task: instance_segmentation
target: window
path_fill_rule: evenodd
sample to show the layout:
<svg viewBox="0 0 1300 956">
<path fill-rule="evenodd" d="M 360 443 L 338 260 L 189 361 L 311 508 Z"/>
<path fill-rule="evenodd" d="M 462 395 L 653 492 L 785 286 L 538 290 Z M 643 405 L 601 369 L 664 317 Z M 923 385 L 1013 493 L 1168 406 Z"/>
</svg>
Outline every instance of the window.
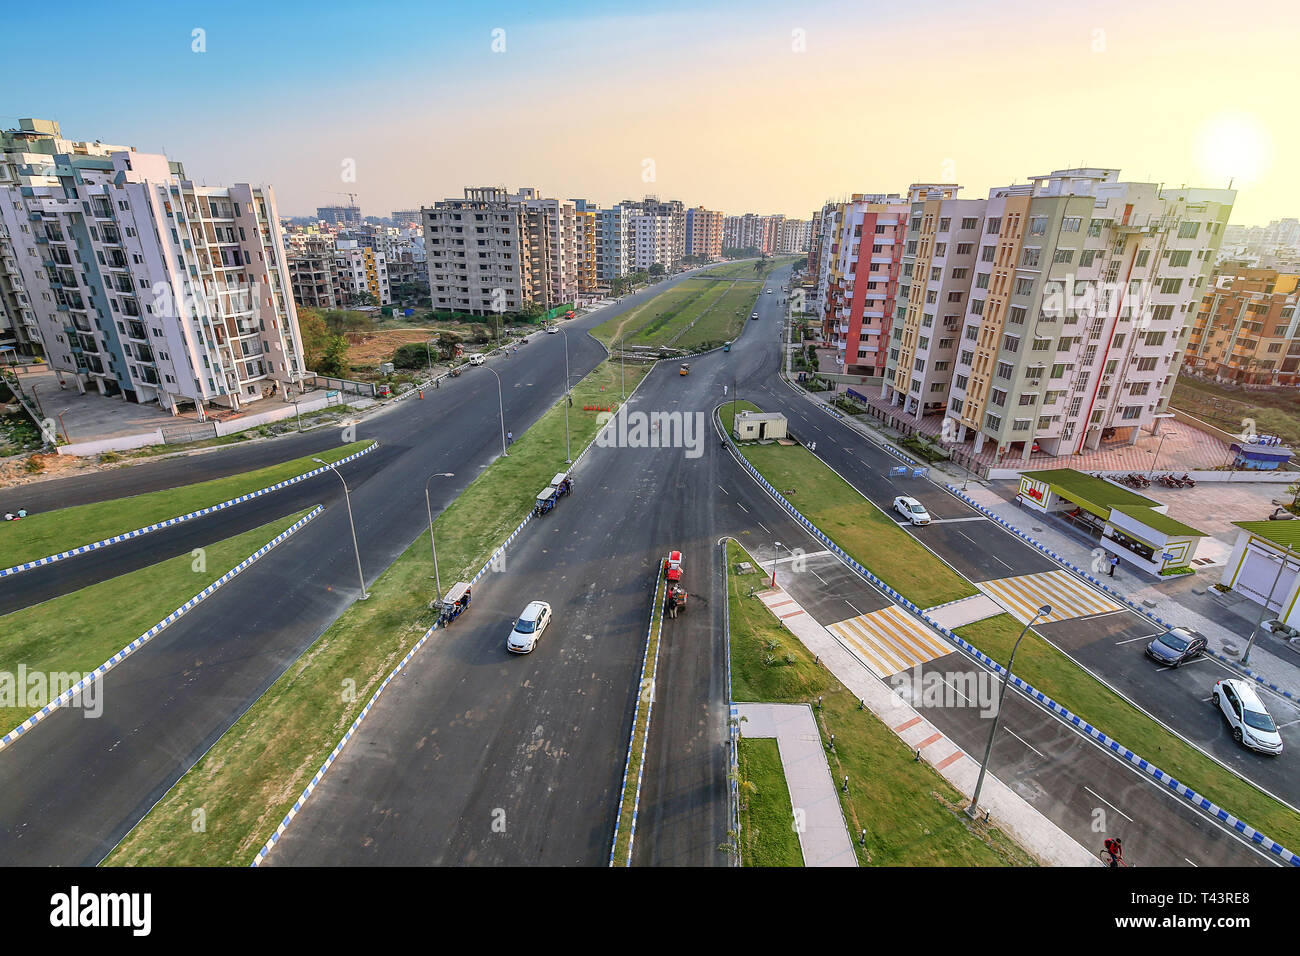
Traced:
<svg viewBox="0 0 1300 956">
<path fill-rule="evenodd" d="M 963 400 L 958 398 L 953 398 L 950 403 L 950 408 L 955 414 L 960 415 L 964 406 Z"/>
<path fill-rule="evenodd" d="M 938 232 L 944 233 L 950 231 L 951 219 L 948 217 L 943 217 L 939 219 Z"/>
<path fill-rule="evenodd" d="M 1016 282 L 1015 293 L 1019 295 L 1026 295 L 1031 294 L 1033 290 L 1034 280 L 1027 277 L 1019 277 Z"/>
<path fill-rule="evenodd" d="M 1038 236 L 1045 235 L 1047 228 L 1048 216 L 1031 216 L 1029 223 L 1029 235 L 1034 236 Z"/>
<path fill-rule="evenodd" d="M 998 378 L 1010 380 L 1014 373 L 1014 367 L 1011 363 L 1005 362 L 998 362 L 996 372 Z"/>
<path fill-rule="evenodd" d="M 1138 252 L 1135 262 L 1135 266 L 1139 268 L 1147 266 L 1149 258 L 1149 250 L 1143 249 Z"/>
<path fill-rule="evenodd" d="M 959 360 L 961 364 L 968 366 L 973 362 L 974 355 L 972 351 L 967 350 L 963 350 L 960 354 Z"/>
<path fill-rule="evenodd" d="M 1121 416 L 1123 420 L 1132 420 L 1140 418 L 1144 407 L 1139 405 L 1137 406 L 1125 406 Z"/>
<path fill-rule="evenodd" d="M 1007 396 L 1007 391 L 999 388 L 995 388 L 991 390 L 990 397 L 992 404 L 1001 407 L 1005 405 Z"/>
<path fill-rule="evenodd" d="M 1091 267 L 1099 250 L 1089 249 L 1081 250 L 1080 257 L 1080 267 Z"/>
<path fill-rule="evenodd" d="M 1063 364 L 1055 364 L 1052 366 L 1050 378 L 1058 380 L 1064 378 L 1066 371 L 1070 366 Z"/>
<path fill-rule="evenodd" d="M 1144 396 L 1148 394 L 1150 383 L 1148 382 L 1141 382 L 1139 383 L 1131 383 L 1129 387 L 1130 394 L 1134 396 Z"/>
<path fill-rule="evenodd" d="M 960 291 L 949 291 L 947 298 L 947 302 L 952 303 L 961 303 L 964 294 Z"/>
<path fill-rule="evenodd" d="M 1001 417 L 990 413 L 986 415 L 986 427 L 994 432 L 1000 430 L 1002 422 Z"/>
<path fill-rule="evenodd" d="M 992 217 L 987 220 L 986 227 L 986 234 L 991 235 L 996 235 L 1000 233 L 1001 223 L 1001 217 Z"/>
<path fill-rule="evenodd" d="M 951 278 L 957 280 L 962 280 L 966 278 L 969 270 L 965 268 L 954 268 L 951 273 Z"/>
<path fill-rule="evenodd" d="M 966 327 L 965 334 L 965 339 L 972 341 L 976 341 L 978 334 L 978 327 L 974 325 Z"/>
<path fill-rule="evenodd" d="M 990 277 L 989 273 L 982 272 L 977 274 L 975 283 L 977 288 L 982 289 L 988 289 L 989 285 Z"/>
<path fill-rule="evenodd" d="M 1049 338 L 1034 337 L 1032 348 L 1033 351 L 1048 351 L 1052 349 L 1053 341 Z"/>
<path fill-rule="evenodd" d="M 1041 249 L 1037 247 L 1025 247 L 1022 253 L 1021 266 L 1026 267 L 1035 268 L 1039 266 Z"/>
<path fill-rule="evenodd" d="M 1196 238 L 1199 232 L 1200 222 L 1183 222 L 1179 224 L 1178 238 Z"/>
<path fill-rule="evenodd" d="M 1012 431 L 1029 431 L 1031 424 L 1031 420 L 1027 419 L 1015 419 L 1013 425 Z"/>
<path fill-rule="evenodd" d="M 1061 232 L 1079 232 L 1082 221 L 1080 217 L 1067 217 L 1062 220 Z"/>
<path fill-rule="evenodd" d="M 1190 250 L 1179 250 L 1171 252 L 1169 264 L 1172 267 L 1181 267 L 1189 265 L 1191 253 Z"/>
<path fill-rule="evenodd" d="M 1153 322 L 1171 319 L 1173 316 L 1173 305 L 1158 305 L 1153 307 L 1151 317 Z"/>
<path fill-rule="evenodd" d="M 956 247 L 956 254 L 960 256 L 972 254 L 973 248 L 973 243 L 966 242 L 968 243 L 958 243 Z"/>
<path fill-rule="evenodd" d="M 1054 263 L 1072 263 L 1075 250 L 1071 249 L 1056 249 L 1052 258 Z"/>
<path fill-rule="evenodd" d="M 981 253 L 981 261 L 988 262 L 993 262 L 995 255 L 995 246 L 989 245 L 982 247 Z"/>
<path fill-rule="evenodd" d="M 1026 308 L 1018 306 L 1010 306 L 1008 310 L 1008 322 L 1012 324 L 1023 325 L 1025 320 L 1027 312 Z"/>
<path fill-rule="evenodd" d="M 1003 335 L 1003 349 L 1008 352 L 1014 353 L 1018 352 L 1020 341 L 1019 336 L 1007 335 Z"/>
<path fill-rule="evenodd" d="M 1146 357 L 1135 360 L 1134 365 L 1138 371 L 1154 371 L 1157 366 L 1157 358 L 1153 357 Z"/>
<path fill-rule="evenodd" d="M 940 242 L 935 244 L 935 251 L 934 253 L 936 257 L 945 257 L 947 250 L 947 243 L 943 242 Z"/>
<path fill-rule="evenodd" d="M 984 311 L 985 300 L 981 299 L 971 300 L 970 307 L 971 312 L 976 315 L 983 315 Z M 973 335 L 968 335 L 968 337 L 973 338 Z"/>
<path fill-rule="evenodd" d="M 963 390 L 967 388 L 968 382 L 967 376 L 959 374 L 954 377 L 954 387 Z"/>
<path fill-rule="evenodd" d="M 962 217 L 960 228 L 963 230 L 969 230 L 977 228 L 977 217 Z"/>
<path fill-rule="evenodd" d="M 1163 346 L 1167 335 L 1167 331 L 1152 331 L 1148 330 L 1145 335 L 1145 344 L 1149 346 Z"/>
</svg>

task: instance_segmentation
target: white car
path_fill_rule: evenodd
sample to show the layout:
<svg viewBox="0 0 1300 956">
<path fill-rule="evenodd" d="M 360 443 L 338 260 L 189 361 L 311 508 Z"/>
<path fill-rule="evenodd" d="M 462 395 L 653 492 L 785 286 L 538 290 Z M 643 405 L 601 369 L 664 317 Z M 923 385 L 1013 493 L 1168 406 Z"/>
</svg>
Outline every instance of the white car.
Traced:
<svg viewBox="0 0 1300 956">
<path fill-rule="evenodd" d="M 1282 754 L 1283 741 L 1274 722 L 1264 707 L 1253 687 L 1245 681 L 1231 678 L 1218 681 L 1214 686 L 1212 700 L 1224 716 L 1236 741 L 1253 750 L 1274 755 Z"/>
<path fill-rule="evenodd" d="M 469 363 L 474 366 L 481 366 L 485 364 L 486 358 L 481 354 L 475 354 L 470 357 Z"/>
<path fill-rule="evenodd" d="M 558 328 L 554 326 L 548 326 L 546 329 L 546 334 L 555 334 L 558 332 Z"/>
<path fill-rule="evenodd" d="M 751 319 L 756 321 L 759 317 L 759 315 L 757 311 L 756 311 L 751 314 Z"/>
<path fill-rule="evenodd" d="M 916 499 L 906 496 L 899 496 L 894 499 L 893 508 L 913 525 L 925 525 L 930 524 L 931 518 L 927 511 Z"/>
<path fill-rule="evenodd" d="M 766 292 L 766 294 L 773 294 L 773 290 L 771 289 L 767 289 Z"/>
<path fill-rule="evenodd" d="M 507 650 L 513 653 L 523 654 L 532 652 L 535 648 L 538 640 L 552 618 L 552 607 L 544 601 L 534 601 L 529 603 L 516 621 L 507 641 Z"/>
</svg>

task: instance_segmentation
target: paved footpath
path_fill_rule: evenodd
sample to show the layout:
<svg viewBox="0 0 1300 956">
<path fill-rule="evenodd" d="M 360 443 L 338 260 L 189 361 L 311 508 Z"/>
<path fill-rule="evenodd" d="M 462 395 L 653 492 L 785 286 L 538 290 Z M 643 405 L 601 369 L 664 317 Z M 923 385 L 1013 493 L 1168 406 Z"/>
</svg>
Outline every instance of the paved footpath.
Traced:
<svg viewBox="0 0 1300 956">
<path fill-rule="evenodd" d="M 1205 636 L 1211 651 L 1237 661 L 1254 622 L 1222 607 L 1203 594 L 1189 592 L 1181 581 L 1155 583 L 1149 576 L 1138 573 L 1121 565 L 1114 577 L 1104 576 L 1105 583 L 1135 603 L 1168 622 L 1190 628 Z M 1091 565 L 1093 545 L 1059 529 L 1040 515 L 1018 507 L 990 488 L 972 483 L 964 494 L 1077 566 L 1087 568 Z M 1300 669 L 1288 648 L 1276 653 L 1258 638 L 1251 652 L 1250 670 L 1293 695 L 1300 695 Z M 1210 567 L 1198 573 L 1196 587 L 1200 590 L 1219 581 L 1219 567 Z M 1174 595 L 1169 590 L 1183 586 L 1184 593 Z M 1277 640 L 1270 635 L 1266 640 L 1270 643 Z"/>
<path fill-rule="evenodd" d="M 838 641 L 834 635 L 803 610 L 785 590 L 779 587 L 759 592 L 758 596 L 769 609 L 778 604 L 781 610 L 772 612 L 811 652 L 889 728 L 967 798 L 972 796 L 980 765 L 914 709 Z M 986 776 L 980 807 L 988 812 L 991 821 L 1047 866 L 1100 866 L 1097 856 L 1083 847 L 995 776 Z M 753 735 L 747 724 L 741 733 Z"/>
<path fill-rule="evenodd" d="M 816 722 L 808 704 L 740 703 L 734 705 L 742 738 L 776 738 L 793 809 L 803 814 L 802 826 L 798 832 L 805 867 L 855 867 L 857 862 Z"/>
</svg>

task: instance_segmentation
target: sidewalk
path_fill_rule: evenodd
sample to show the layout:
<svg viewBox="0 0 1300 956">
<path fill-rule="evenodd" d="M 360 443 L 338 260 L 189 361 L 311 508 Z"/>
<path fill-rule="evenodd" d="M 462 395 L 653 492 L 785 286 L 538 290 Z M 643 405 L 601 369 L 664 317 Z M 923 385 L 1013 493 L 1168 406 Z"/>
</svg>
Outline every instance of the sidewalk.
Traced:
<svg viewBox="0 0 1300 956">
<path fill-rule="evenodd" d="M 802 827 L 797 830 L 805 867 L 829 866 L 857 867 L 856 857 L 839 802 L 816 722 L 808 704 L 738 703 L 733 705 L 738 719 L 744 719 L 738 730 L 743 738 L 776 738 L 792 807 L 803 814 Z"/>
<path fill-rule="evenodd" d="M 866 703 L 866 707 L 968 799 L 973 794 L 980 764 L 934 727 L 842 645 L 827 629 L 802 609 L 785 590 L 779 587 L 757 593 L 766 606 L 781 605 L 778 618 L 845 686 Z M 981 805 L 989 814 L 990 820 L 1048 866 L 1100 866 L 1099 860 L 995 776 L 988 775 L 981 796 Z"/>
<path fill-rule="evenodd" d="M 1209 651 L 1234 662 L 1239 660 L 1258 613 L 1258 606 L 1243 600 L 1231 606 L 1211 596 L 1211 585 L 1218 583 L 1223 557 L 1214 552 L 1205 556 L 1216 557 L 1216 564 L 1207 566 L 1193 577 L 1158 581 L 1121 563 L 1112 578 L 1106 573 L 1104 583 L 1132 602 L 1172 624 L 1189 628 L 1207 637 Z M 1046 516 L 1021 509 L 991 488 L 973 482 L 963 494 L 1081 569 L 1091 567 L 1093 550 L 1101 545 L 1067 532 Z M 1261 627 L 1251 654 L 1249 670 L 1292 695 L 1300 695 L 1300 654 Z M 1211 544 L 1213 552 L 1227 547 L 1224 543 L 1208 537 L 1203 544 Z"/>
</svg>

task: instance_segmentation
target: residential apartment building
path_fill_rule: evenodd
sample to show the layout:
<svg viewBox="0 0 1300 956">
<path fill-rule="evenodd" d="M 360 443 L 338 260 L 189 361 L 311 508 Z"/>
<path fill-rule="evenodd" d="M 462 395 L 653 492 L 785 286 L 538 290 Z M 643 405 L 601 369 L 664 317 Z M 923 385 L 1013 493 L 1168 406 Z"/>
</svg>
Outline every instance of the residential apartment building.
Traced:
<svg viewBox="0 0 1300 956">
<path fill-rule="evenodd" d="M 317 219 L 333 226 L 342 226 L 359 225 L 363 222 L 359 207 L 354 205 L 343 206 L 332 205 L 330 206 L 318 207 L 316 211 Z"/>
<path fill-rule="evenodd" d="M 900 284 L 885 370 L 884 395 L 906 395 L 909 410 L 922 415 L 945 411 L 984 220 L 984 201 L 957 199 L 960 187 L 950 184 L 913 184 L 908 190 L 909 216 L 904 246 Z"/>
<path fill-rule="evenodd" d="M 677 200 L 660 201 L 656 196 L 648 195 L 641 201 L 625 200 L 619 204 L 629 210 L 629 268 L 633 271 L 647 270 L 654 265 L 660 265 L 668 272 L 676 271 L 686 253 L 686 209 L 683 203 Z"/>
<path fill-rule="evenodd" d="M 6 236 L 0 256 L 11 258 L 23 284 L 49 365 L 83 391 L 88 387 L 135 402 L 155 402 L 174 413 L 184 404 L 233 408 L 260 397 L 273 381 L 287 385 L 300 380 L 305 369 L 274 194 L 270 188 L 242 184 L 206 188 L 184 178 L 182 167 L 163 156 L 124 150 L 105 156 L 56 153 L 43 168 L 24 168 L 16 184 L 0 187 L 0 219 Z"/>
<path fill-rule="evenodd" d="M 686 209 L 685 256 L 702 256 L 712 261 L 721 258 L 724 215 L 719 211 L 706 210 L 702 206 Z"/>
<path fill-rule="evenodd" d="M 835 229 L 830 246 L 821 304 L 823 338 L 837 349 L 837 370 L 850 374 L 873 376 L 883 373 L 892 320 L 895 313 L 910 203 L 897 194 L 857 194 L 836 210 Z"/>
<path fill-rule="evenodd" d="M 999 456 L 1029 457 L 1036 446 L 1049 455 L 1066 455 L 1097 448 L 1104 441 L 1136 442 L 1140 429 L 1160 430 L 1196 308 L 1205 292 L 1235 195 L 1233 190 L 1161 187 L 1155 184 L 1120 182 L 1115 169 L 1075 168 L 1032 177 L 1029 184 L 992 189 L 986 202 L 961 327 L 947 400 L 945 432 L 956 442 L 971 440 L 976 454 L 992 441 Z M 943 391 L 929 391 L 935 380 L 916 367 L 925 312 L 918 327 L 907 312 L 891 337 L 895 365 L 882 390 L 905 414 L 917 416 L 936 405 Z M 927 222 L 923 209 L 907 303 L 912 304 Z M 926 271 L 926 299 L 940 324 L 958 302 L 928 301 L 930 271 Z M 932 242 L 941 240 L 935 221 Z"/>
<path fill-rule="evenodd" d="M 332 235 L 297 233 L 288 235 L 286 261 L 293 299 L 298 305 L 323 310 L 331 310 L 344 307 L 346 303 L 335 265 L 335 241 Z"/>
<path fill-rule="evenodd" d="M 810 247 L 812 222 L 805 220 L 783 219 L 779 224 L 775 253 L 783 255 L 795 255 L 808 252 Z"/>
<path fill-rule="evenodd" d="M 626 275 L 630 270 L 630 251 L 632 247 L 631 218 L 630 210 L 620 204 L 607 208 L 596 209 L 596 273 L 600 284 L 607 286 L 615 279 Z"/>
<path fill-rule="evenodd" d="M 128 150 L 132 147 L 70 140 L 63 137 L 58 123 L 51 120 L 23 118 L 16 129 L 0 131 L 0 188 L 20 185 L 20 176 L 52 172 L 54 156 L 59 154 L 106 157 L 113 152 Z M 12 349 L 19 355 L 33 357 L 43 354 L 34 308 L 17 267 L 15 255 L 3 253 L 9 237 L 0 230 L 0 350 Z"/>
<path fill-rule="evenodd" d="M 503 187 L 467 187 L 462 199 L 447 199 L 421 209 L 432 305 L 435 310 L 451 310 L 480 315 L 517 311 L 534 301 L 534 260 L 529 247 L 529 228 L 524 207 Z"/>
<path fill-rule="evenodd" d="M 1300 385 L 1300 323 L 1297 316 L 1300 275 L 1231 265 L 1217 269 L 1212 285 L 1201 300 L 1190 329 L 1183 365 L 1185 370 L 1223 382 L 1254 385 Z"/>
<path fill-rule="evenodd" d="M 370 304 L 382 306 L 391 304 L 392 299 L 386 259 L 382 252 L 355 239 L 338 239 L 335 245 L 335 258 L 338 280 L 342 286 L 344 301 L 354 305 Z"/>
</svg>

